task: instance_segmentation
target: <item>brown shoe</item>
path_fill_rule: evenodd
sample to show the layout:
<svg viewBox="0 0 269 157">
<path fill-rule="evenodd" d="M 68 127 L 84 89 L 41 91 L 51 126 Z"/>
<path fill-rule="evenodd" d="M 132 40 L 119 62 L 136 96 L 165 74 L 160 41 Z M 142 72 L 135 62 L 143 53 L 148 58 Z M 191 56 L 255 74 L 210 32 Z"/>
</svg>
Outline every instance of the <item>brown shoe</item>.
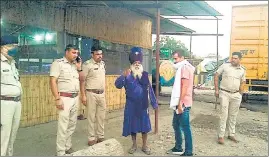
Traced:
<svg viewBox="0 0 269 157">
<path fill-rule="evenodd" d="M 223 137 L 219 137 L 218 140 L 219 145 L 220 144 L 224 144 L 224 138 Z"/>
<path fill-rule="evenodd" d="M 99 143 L 105 141 L 105 139 L 103 138 L 99 138 L 97 141 L 97 143 Z"/>
<path fill-rule="evenodd" d="M 74 151 L 71 147 L 69 150 L 65 151 L 66 154 L 70 154 L 74 152 Z"/>
<path fill-rule="evenodd" d="M 97 143 L 96 142 L 95 140 L 91 141 L 88 141 L 88 145 L 91 146 Z"/>
<path fill-rule="evenodd" d="M 239 141 L 234 138 L 236 137 L 232 136 L 228 136 L 228 139 L 236 143 L 239 143 Z"/>
</svg>

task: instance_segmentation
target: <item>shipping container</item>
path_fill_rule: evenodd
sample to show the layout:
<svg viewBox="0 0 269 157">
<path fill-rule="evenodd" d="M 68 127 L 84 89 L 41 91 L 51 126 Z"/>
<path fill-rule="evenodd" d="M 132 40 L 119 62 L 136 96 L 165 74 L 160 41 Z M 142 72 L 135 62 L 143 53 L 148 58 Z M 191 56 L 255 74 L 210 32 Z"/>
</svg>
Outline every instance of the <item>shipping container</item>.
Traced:
<svg viewBox="0 0 269 157">
<path fill-rule="evenodd" d="M 242 52 L 243 56 L 241 63 L 246 69 L 246 84 L 244 88 L 245 94 L 263 94 L 268 95 L 268 85 L 268 4 L 260 4 L 257 5 L 233 6 L 232 11 L 231 39 L 230 56 L 234 52 Z"/>
</svg>

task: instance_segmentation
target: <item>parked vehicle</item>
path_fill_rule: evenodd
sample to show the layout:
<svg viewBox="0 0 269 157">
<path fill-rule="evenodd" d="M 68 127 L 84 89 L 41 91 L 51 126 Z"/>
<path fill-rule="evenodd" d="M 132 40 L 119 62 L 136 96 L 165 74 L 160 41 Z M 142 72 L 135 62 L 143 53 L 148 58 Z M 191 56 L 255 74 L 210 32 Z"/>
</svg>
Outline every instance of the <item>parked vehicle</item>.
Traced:
<svg viewBox="0 0 269 157">
<path fill-rule="evenodd" d="M 253 94 L 257 94 L 268 95 L 268 33 L 268 4 L 261 4 L 257 5 L 233 6 L 232 11 L 231 39 L 230 44 L 231 44 L 230 53 L 231 54 L 234 52 L 242 52 L 243 56 L 241 64 L 246 68 L 246 84 L 244 88 L 245 92 L 245 95 Z"/>
</svg>

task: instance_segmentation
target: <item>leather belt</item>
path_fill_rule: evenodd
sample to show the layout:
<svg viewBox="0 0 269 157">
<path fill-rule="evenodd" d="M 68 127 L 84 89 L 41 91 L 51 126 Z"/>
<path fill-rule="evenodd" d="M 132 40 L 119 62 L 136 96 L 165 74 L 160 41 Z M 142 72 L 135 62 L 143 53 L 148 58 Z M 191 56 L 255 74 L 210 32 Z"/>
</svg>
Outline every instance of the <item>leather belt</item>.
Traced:
<svg viewBox="0 0 269 157">
<path fill-rule="evenodd" d="M 220 88 L 221 90 L 226 92 L 234 94 L 235 93 L 236 93 L 240 91 L 236 91 L 234 92 L 230 91 Z"/>
<path fill-rule="evenodd" d="M 60 92 L 60 94 L 59 92 L 60 96 L 67 97 L 74 98 L 78 96 L 78 93 L 72 93 Z"/>
<path fill-rule="evenodd" d="M 1 94 L 0 98 L 1 100 L 12 101 L 19 102 L 21 100 L 21 96 L 13 97 L 2 96 Z"/>
<path fill-rule="evenodd" d="M 91 92 L 96 94 L 100 94 L 104 93 L 104 90 L 90 89 L 86 89 L 86 91 Z"/>
</svg>

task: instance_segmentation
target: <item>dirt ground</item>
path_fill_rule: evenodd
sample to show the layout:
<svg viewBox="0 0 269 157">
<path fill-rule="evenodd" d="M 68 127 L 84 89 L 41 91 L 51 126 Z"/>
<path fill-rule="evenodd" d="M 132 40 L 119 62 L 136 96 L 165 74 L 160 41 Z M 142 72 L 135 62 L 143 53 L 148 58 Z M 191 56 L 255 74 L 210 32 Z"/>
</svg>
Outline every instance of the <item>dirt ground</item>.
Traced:
<svg viewBox="0 0 269 157">
<path fill-rule="evenodd" d="M 219 110 L 214 110 L 214 104 L 199 101 L 195 101 L 191 113 L 191 121 L 193 137 L 194 153 L 197 156 L 268 156 L 268 113 L 256 112 L 250 111 L 246 109 L 241 109 L 237 118 L 236 135 L 240 142 L 236 144 L 225 139 L 225 145 L 220 145 L 216 143 L 217 133 L 216 131 L 218 123 L 218 116 Z M 56 149 L 56 137 L 57 121 L 31 127 L 19 129 L 16 141 L 14 147 L 14 156 L 54 156 Z M 174 137 L 172 125 L 172 111 L 168 109 L 168 105 L 161 105 L 159 109 L 159 134 L 154 134 L 154 113 L 152 110 L 151 113 L 152 127 L 153 129 L 148 138 L 149 145 L 152 151 L 152 156 L 156 155 L 167 156 L 166 151 L 174 146 Z M 119 110 L 108 113 L 105 128 L 105 132 L 106 138 L 116 138 L 122 145 L 126 155 L 130 155 L 127 152 L 131 145 L 131 137 L 126 138 L 121 136 L 122 130 L 123 114 L 123 110 Z M 86 128 L 87 120 L 79 120 L 77 126 L 77 128 L 72 139 L 73 147 L 76 151 L 87 147 L 87 130 Z M 145 155 L 140 149 L 133 155 L 136 156 L 140 156 Z M 142 141 L 141 139 L 141 135 L 139 135 L 138 142 L 139 148 L 141 148 Z M 166 101 L 170 98 L 163 98 Z"/>
</svg>

